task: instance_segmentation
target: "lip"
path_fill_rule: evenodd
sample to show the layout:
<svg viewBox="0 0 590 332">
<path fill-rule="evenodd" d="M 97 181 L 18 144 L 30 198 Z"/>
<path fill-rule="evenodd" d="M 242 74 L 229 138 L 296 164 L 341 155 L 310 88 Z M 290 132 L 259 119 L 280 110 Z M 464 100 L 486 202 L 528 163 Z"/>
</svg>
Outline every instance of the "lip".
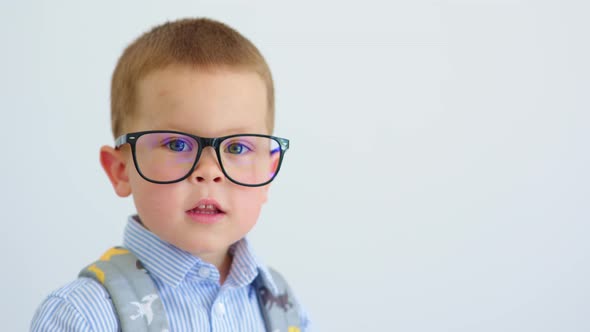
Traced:
<svg viewBox="0 0 590 332">
<path fill-rule="evenodd" d="M 213 224 L 218 222 L 222 220 L 225 215 L 225 211 L 221 208 L 220 204 L 214 199 L 208 198 L 206 199 L 202 199 L 197 202 L 193 207 L 186 211 L 187 216 L 193 221 L 197 223 L 204 224 Z M 193 210 L 202 205 L 213 205 L 218 211 L 218 213 L 210 214 L 198 213 Z"/>
</svg>

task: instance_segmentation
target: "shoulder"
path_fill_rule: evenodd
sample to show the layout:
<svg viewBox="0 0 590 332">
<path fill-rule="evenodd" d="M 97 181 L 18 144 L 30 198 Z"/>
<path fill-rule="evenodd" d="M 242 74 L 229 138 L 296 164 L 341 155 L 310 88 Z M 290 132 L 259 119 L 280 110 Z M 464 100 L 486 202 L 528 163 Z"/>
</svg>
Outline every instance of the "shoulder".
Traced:
<svg viewBox="0 0 590 332">
<path fill-rule="evenodd" d="M 118 331 L 117 317 L 115 313 L 114 307 L 107 292 L 104 287 L 94 280 L 87 278 L 80 278 L 72 282 L 53 292 L 41 303 L 34 316 L 31 325 L 31 331 Z"/>
</svg>

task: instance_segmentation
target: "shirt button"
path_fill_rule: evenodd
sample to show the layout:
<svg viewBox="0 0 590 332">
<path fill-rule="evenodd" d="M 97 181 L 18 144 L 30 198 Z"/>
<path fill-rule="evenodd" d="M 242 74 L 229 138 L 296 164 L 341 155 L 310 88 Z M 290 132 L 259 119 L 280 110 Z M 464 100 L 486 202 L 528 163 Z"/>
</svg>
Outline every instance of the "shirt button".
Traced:
<svg viewBox="0 0 590 332">
<path fill-rule="evenodd" d="M 206 278 L 209 277 L 210 273 L 210 269 L 206 267 L 200 267 L 198 271 L 198 275 L 202 278 Z"/>
<path fill-rule="evenodd" d="M 226 313 L 226 309 L 224 304 L 222 302 L 218 302 L 216 305 L 215 310 L 218 315 L 224 315 Z"/>
</svg>

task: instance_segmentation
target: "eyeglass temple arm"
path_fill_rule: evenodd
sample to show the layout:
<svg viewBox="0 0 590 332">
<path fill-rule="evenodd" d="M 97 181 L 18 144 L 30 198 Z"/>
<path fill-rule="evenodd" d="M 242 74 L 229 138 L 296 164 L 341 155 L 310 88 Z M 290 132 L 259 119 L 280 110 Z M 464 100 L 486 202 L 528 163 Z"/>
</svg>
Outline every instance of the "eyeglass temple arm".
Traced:
<svg viewBox="0 0 590 332">
<path fill-rule="evenodd" d="M 119 136 L 115 141 L 115 148 L 118 148 L 123 145 L 127 143 L 128 142 L 127 138 L 127 134 L 126 134 Z"/>
</svg>

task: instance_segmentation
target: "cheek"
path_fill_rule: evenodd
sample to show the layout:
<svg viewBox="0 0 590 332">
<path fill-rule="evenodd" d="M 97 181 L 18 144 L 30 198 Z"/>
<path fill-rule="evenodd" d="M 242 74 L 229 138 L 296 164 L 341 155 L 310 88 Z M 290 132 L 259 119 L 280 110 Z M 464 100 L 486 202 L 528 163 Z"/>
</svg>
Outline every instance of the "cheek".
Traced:
<svg viewBox="0 0 590 332">
<path fill-rule="evenodd" d="M 179 201 L 173 185 L 161 185 L 150 183 L 140 178 L 137 182 L 132 184 L 132 193 L 136 209 L 141 216 L 146 219 L 152 219 L 153 217 L 165 215 L 167 212 L 176 210 L 175 208 Z"/>
<path fill-rule="evenodd" d="M 255 223 L 258 218 L 262 205 L 266 202 L 267 192 L 266 188 L 249 188 L 240 191 L 239 196 L 234 197 L 236 211 L 239 213 L 241 218 L 243 218 L 242 222 L 249 224 Z"/>
</svg>

